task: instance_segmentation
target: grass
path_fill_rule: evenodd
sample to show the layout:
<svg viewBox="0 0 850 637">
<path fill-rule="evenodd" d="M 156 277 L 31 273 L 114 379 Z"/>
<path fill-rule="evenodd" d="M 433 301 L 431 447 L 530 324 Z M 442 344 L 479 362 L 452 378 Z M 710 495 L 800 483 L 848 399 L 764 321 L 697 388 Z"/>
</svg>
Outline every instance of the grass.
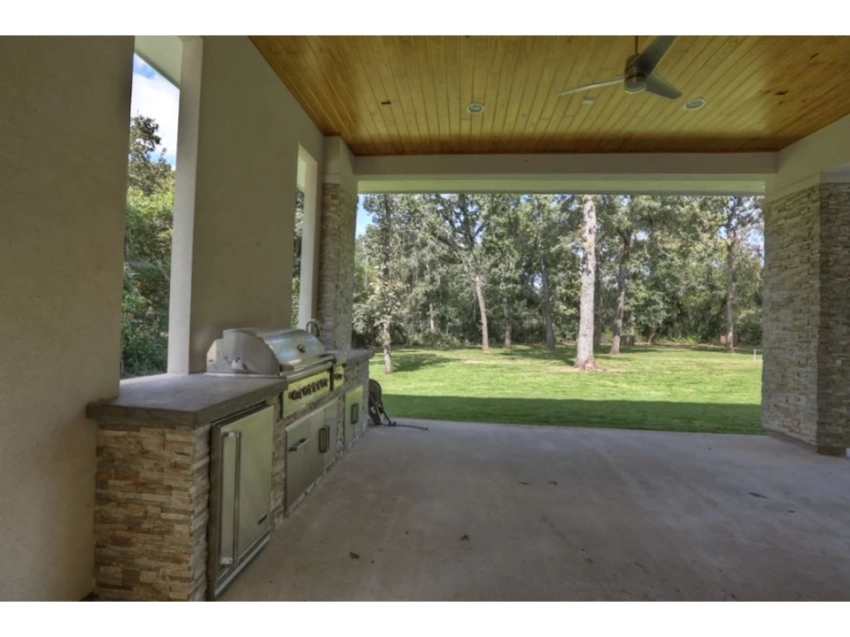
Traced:
<svg viewBox="0 0 850 637">
<path fill-rule="evenodd" d="M 380 350 L 372 360 L 370 373 L 383 387 L 384 404 L 391 417 L 539 425 L 576 426 L 653 430 L 757 434 L 764 433 L 760 424 L 761 356 L 754 362 L 752 351 L 733 354 L 707 347 L 626 347 L 618 357 L 599 352 L 596 357 L 604 372 L 572 372 L 574 349 L 560 348 L 553 352 L 537 346 L 516 346 L 511 350 L 495 348 L 487 355 L 476 349 L 430 350 L 418 349 L 398 350 L 393 353 L 394 374 L 385 376 Z"/>
</svg>

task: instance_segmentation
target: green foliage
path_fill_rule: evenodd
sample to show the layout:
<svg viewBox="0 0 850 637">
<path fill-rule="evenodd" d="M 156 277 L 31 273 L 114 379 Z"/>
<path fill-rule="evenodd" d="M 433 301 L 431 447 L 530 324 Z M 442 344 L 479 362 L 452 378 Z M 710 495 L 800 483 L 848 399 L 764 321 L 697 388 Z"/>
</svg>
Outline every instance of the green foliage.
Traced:
<svg viewBox="0 0 850 637">
<path fill-rule="evenodd" d="M 130 142 L 130 156 L 125 224 L 124 271 L 121 327 L 122 377 L 141 376 L 165 372 L 167 360 L 168 317 L 174 186 L 173 170 L 163 159 L 153 160 L 151 155 L 159 143 L 158 125 L 151 119 L 138 116 L 133 119 Z"/>
<path fill-rule="evenodd" d="M 387 206 L 393 211 L 393 240 L 383 255 L 393 267 L 394 342 L 417 346 L 481 343 L 480 314 L 470 277 L 477 269 L 483 278 L 491 341 L 501 340 L 509 330 L 513 343 L 545 343 L 548 307 L 554 338 L 561 343 L 574 341 L 578 328 L 580 243 L 578 233 L 581 212 L 575 195 L 484 195 L 386 195 Z M 762 267 L 760 219 L 757 200 L 751 198 L 654 196 L 599 196 L 597 242 L 599 331 L 609 340 L 615 314 L 621 261 L 627 282 L 623 334 L 639 341 L 667 341 L 718 343 L 725 326 L 726 290 L 726 256 L 729 234 L 729 210 L 739 205 L 745 222 L 735 225 L 734 264 L 736 333 L 743 344 L 760 344 Z M 376 231 L 372 226 L 357 244 L 354 341 L 359 346 L 374 345 L 380 340 L 374 326 L 377 319 L 374 258 L 364 258 L 364 253 L 375 252 Z"/>
</svg>

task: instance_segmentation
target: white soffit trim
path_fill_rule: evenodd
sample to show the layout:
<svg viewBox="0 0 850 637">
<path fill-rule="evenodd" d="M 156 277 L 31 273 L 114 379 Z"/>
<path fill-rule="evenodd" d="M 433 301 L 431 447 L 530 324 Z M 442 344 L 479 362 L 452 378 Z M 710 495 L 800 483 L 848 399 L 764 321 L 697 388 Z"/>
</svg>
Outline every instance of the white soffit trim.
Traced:
<svg viewBox="0 0 850 637">
<path fill-rule="evenodd" d="M 182 42 L 179 36 L 135 36 L 135 52 L 148 64 L 154 68 L 179 89 L 180 83 L 182 60 Z"/>
<path fill-rule="evenodd" d="M 742 153 L 738 154 L 658 154 L 478 155 L 359 157 L 354 161 L 359 193 L 402 192 L 449 192 L 454 191 L 497 192 L 551 192 L 725 194 L 763 195 L 766 180 L 775 173 L 776 153 Z"/>
</svg>

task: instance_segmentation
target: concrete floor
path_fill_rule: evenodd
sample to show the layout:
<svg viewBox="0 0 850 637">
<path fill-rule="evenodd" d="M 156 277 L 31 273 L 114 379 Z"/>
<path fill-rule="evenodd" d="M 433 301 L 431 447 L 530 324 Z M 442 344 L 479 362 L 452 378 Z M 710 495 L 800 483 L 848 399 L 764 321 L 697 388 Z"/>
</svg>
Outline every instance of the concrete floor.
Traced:
<svg viewBox="0 0 850 637">
<path fill-rule="evenodd" d="M 403 428 L 372 428 L 297 508 L 259 556 L 225 592 L 223 600 L 850 600 L 850 461 L 822 456 L 767 437 L 451 423 L 417 422 L 431 427 L 428 432 Z"/>
</svg>

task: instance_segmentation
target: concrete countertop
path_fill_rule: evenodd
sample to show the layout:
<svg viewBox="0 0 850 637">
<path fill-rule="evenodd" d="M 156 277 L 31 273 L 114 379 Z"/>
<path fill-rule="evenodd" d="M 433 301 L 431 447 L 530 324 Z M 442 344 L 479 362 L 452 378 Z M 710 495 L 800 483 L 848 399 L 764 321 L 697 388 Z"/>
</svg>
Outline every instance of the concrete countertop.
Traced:
<svg viewBox="0 0 850 637">
<path fill-rule="evenodd" d="M 286 387 L 286 380 L 280 379 L 236 377 L 202 374 L 179 375 L 164 374 L 155 376 L 123 380 L 120 385 L 119 396 L 114 399 L 90 403 L 87 408 L 87 416 L 94 421 L 160 427 L 189 426 L 200 426 L 255 404 L 284 391 Z"/>
</svg>

